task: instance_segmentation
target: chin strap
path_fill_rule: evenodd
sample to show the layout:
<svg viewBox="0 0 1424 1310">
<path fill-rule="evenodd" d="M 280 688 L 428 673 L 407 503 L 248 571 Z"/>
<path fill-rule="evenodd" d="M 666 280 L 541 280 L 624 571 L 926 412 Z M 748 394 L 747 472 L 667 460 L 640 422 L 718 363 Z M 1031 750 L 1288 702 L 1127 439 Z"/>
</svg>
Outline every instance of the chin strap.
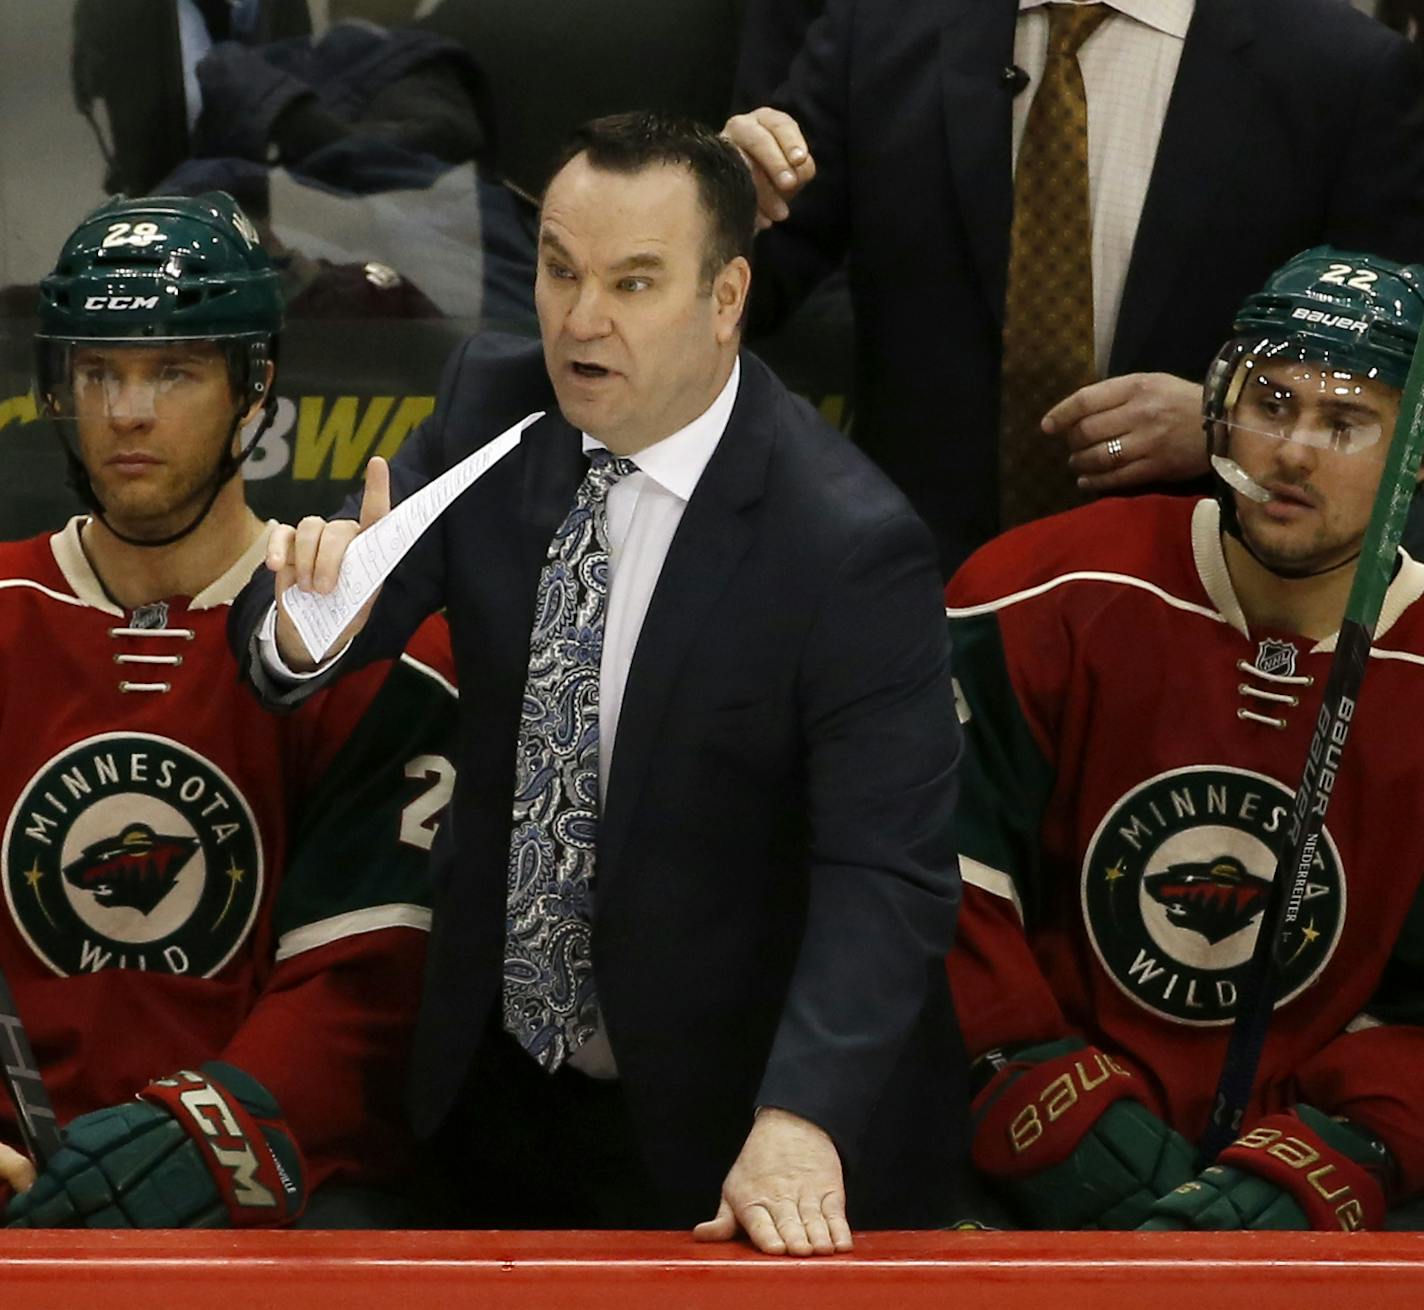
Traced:
<svg viewBox="0 0 1424 1310">
<path fill-rule="evenodd" d="M 1289 581 L 1303 580 L 1323 576 L 1353 564 L 1360 558 L 1361 550 L 1356 551 L 1343 560 L 1323 568 L 1307 571 L 1298 571 L 1286 569 L 1270 564 L 1257 554 L 1241 532 L 1233 517 L 1232 526 L 1225 529 L 1259 565 L 1276 576 Z"/>
<path fill-rule="evenodd" d="M 276 410 L 275 400 L 264 405 L 262 419 L 252 437 L 234 458 L 229 452 L 241 426 L 242 415 L 235 415 L 223 447 L 223 454 L 215 471 L 209 493 L 201 508 L 186 526 L 162 538 L 141 538 L 128 535 L 118 529 L 106 518 L 104 507 L 94 490 L 88 471 L 64 432 L 62 421 L 55 419 L 55 427 L 68 464 L 68 482 L 96 520 L 112 535 L 127 545 L 146 548 L 158 548 L 174 544 L 191 534 L 201 523 L 210 511 L 222 489 L 251 454 L 275 418 Z"/>
</svg>

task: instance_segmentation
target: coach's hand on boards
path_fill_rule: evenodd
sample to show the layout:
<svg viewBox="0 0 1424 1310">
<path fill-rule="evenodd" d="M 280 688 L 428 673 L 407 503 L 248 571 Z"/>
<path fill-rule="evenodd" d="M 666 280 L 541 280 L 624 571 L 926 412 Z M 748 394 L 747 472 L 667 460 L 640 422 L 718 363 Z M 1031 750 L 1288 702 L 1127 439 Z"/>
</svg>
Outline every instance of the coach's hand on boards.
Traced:
<svg viewBox="0 0 1424 1310">
<path fill-rule="evenodd" d="M 1141 1224 L 1156 1199 L 1194 1174 L 1191 1146 L 1144 1105 L 1141 1081 L 1122 1060 L 1072 1037 L 1017 1050 L 1008 1056 L 996 1051 L 975 1064 L 985 1081 L 974 1101 L 973 1161 L 1029 1226 L 1046 1229 L 1125 1229 Z"/>
<path fill-rule="evenodd" d="M 1291 1112 L 1268 1116 L 1222 1152 L 1217 1162 L 1157 1201 L 1142 1230 L 1225 1230 L 1232 1229 L 1350 1231 L 1381 1228 L 1386 1208 L 1384 1180 L 1393 1173 L 1393 1161 L 1382 1144 L 1365 1130 L 1306 1105 L 1297 1105 Z"/>
<path fill-rule="evenodd" d="M 359 520 L 339 519 L 329 521 L 313 515 L 302 519 L 295 528 L 278 524 L 269 538 L 266 565 L 276 576 L 275 586 L 278 608 L 276 643 L 283 660 L 292 671 L 307 672 L 318 667 L 282 604 L 282 598 L 292 584 L 304 591 L 328 594 L 335 588 L 346 551 L 353 540 L 391 512 L 389 466 L 383 458 L 374 457 L 366 465 L 364 491 Z M 379 595 L 379 588 L 332 646 L 332 652 L 339 652 L 364 626 Z"/>
<path fill-rule="evenodd" d="M 30 1185 L 7 1205 L 3 1216 L 8 1227 L 170 1228 L 279 1226 L 299 1217 L 306 1201 L 302 1155 L 272 1096 L 255 1079 L 231 1065 L 208 1062 L 198 1072 L 184 1071 L 148 1085 L 134 1101 L 78 1116 L 64 1130 L 64 1143 Z"/>
<path fill-rule="evenodd" d="M 766 1107 L 758 1112 L 750 1132 L 723 1185 L 716 1216 L 695 1226 L 693 1236 L 698 1241 L 729 1241 L 743 1230 L 757 1249 L 770 1254 L 803 1256 L 832 1254 L 852 1250 L 853 1238 L 846 1217 L 846 1200 L 841 1162 L 835 1143 L 825 1131 L 807 1119 L 780 1108 Z"/>
</svg>

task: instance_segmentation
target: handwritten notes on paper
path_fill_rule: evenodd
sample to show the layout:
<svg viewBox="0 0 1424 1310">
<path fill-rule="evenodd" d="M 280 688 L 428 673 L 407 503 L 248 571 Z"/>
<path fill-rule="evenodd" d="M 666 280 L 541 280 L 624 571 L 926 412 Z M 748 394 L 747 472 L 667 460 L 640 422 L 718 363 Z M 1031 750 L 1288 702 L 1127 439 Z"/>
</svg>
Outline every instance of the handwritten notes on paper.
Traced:
<svg viewBox="0 0 1424 1310">
<path fill-rule="evenodd" d="M 545 414 L 539 410 L 517 423 L 397 505 L 390 513 L 354 538 L 344 555 L 335 588 L 329 594 L 302 591 L 293 585 L 283 594 L 283 604 L 313 659 L 322 660 L 352 620 L 426 530 L 455 499 L 521 442 L 524 431 Z"/>
</svg>

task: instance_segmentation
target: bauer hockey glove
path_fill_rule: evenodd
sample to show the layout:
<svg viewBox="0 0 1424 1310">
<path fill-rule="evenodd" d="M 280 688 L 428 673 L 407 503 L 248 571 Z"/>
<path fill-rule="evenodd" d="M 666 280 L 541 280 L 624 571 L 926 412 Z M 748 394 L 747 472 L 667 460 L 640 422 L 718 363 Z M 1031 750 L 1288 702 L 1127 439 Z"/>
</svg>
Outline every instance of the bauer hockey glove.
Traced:
<svg viewBox="0 0 1424 1310">
<path fill-rule="evenodd" d="M 1386 1148 L 1366 1130 L 1305 1105 L 1297 1105 L 1292 1111 L 1265 1117 L 1248 1133 L 1222 1151 L 1217 1162 L 1157 1201 L 1143 1230 L 1223 1230 L 1230 1229 L 1350 1231 L 1381 1228 L 1386 1208 L 1386 1179 L 1393 1173 L 1393 1162 Z"/>
<path fill-rule="evenodd" d="M 973 1162 L 998 1187 L 1025 1221 L 1040 1229 L 1131 1228 L 1143 1222 L 1157 1196 L 1193 1176 L 1192 1150 L 1187 1142 L 1141 1103 L 1140 1081 L 1122 1062 L 1075 1037 L 1019 1049 L 1010 1058 L 993 1051 L 976 1063 L 976 1070 L 991 1076 L 974 1099 Z"/>
<path fill-rule="evenodd" d="M 31 1188 L 11 1201 L 5 1212 L 7 1227 L 208 1228 L 282 1225 L 299 1216 L 304 1205 L 304 1167 L 300 1151 L 273 1097 L 254 1079 L 234 1066 L 216 1062 L 151 1083 L 132 1102 L 82 1115 L 66 1126 L 63 1146 L 46 1165 Z"/>
</svg>

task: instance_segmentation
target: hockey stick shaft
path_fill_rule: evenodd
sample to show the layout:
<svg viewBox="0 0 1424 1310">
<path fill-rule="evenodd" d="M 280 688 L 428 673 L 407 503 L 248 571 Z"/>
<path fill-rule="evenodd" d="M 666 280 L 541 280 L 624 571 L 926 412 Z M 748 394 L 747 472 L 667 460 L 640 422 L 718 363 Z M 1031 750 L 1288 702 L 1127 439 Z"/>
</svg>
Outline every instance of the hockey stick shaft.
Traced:
<svg viewBox="0 0 1424 1310">
<path fill-rule="evenodd" d="M 20 1134 L 27 1151 L 38 1166 L 43 1167 L 61 1146 L 60 1129 L 12 995 L 4 976 L 0 972 L 0 1065 L 6 1088 L 15 1107 Z"/>
<path fill-rule="evenodd" d="M 1416 345 L 1401 401 L 1399 415 L 1365 535 L 1315 725 L 1249 968 L 1241 989 L 1235 1021 L 1219 1077 L 1212 1117 L 1199 1148 L 1200 1163 L 1209 1164 L 1238 1133 L 1252 1092 L 1275 1001 L 1278 971 L 1289 953 L 1348 736 L 1383 601 L 1393 574 L 1400 540 L 1414 491 L 1424 443 L 1424 338 Z"/>
</svg>

